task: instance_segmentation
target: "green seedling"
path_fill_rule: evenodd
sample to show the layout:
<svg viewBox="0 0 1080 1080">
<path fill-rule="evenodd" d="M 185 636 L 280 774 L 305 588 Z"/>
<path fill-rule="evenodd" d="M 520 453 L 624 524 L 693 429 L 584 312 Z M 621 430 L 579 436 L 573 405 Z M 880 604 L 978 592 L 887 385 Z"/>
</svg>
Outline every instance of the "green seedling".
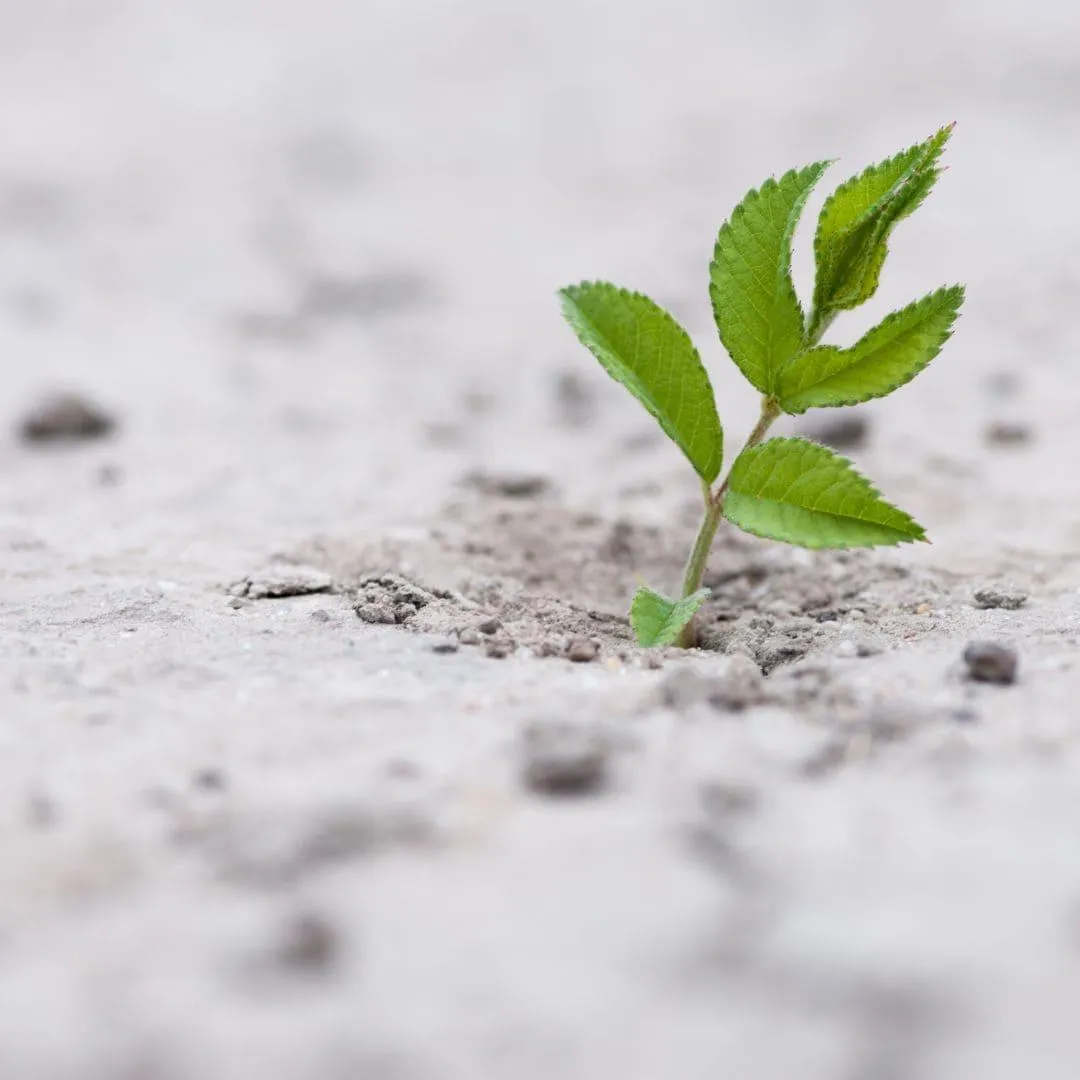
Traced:
<svg viewBox="0 0 1080 1080">
<path fill-rule="evenodd" d="M 865 303 L 876 292 L 893 228 L 922 204 L 941 173 L 940 158 L 953 129 L 950 125 L 924 141 L 846 180 L 823 203 L 814 240 L 816 275 L 810 312 L 805 315 L 791 277 L 792 239 L 806 200 L 830 162 L 819 162 L 768 181 L 746 195 L 719 232 L 710 269 L 710 297 L 720 340 L 739 370 L 762 396 L 760 418 L 722 482 L 723 432 L 708 374 L 688 334 L 670 314 L 643 295 L 600 282 L 588 282 L 560 290 L 563 313 L 578 337 L 609 373 L 638 399 L 690 462 L 701 481 L 705 512 L 676 600 L 642 586 L 633 600 L 630 619 L 638 641 L 644 646 L 695 645 L 695 614 L 709 595 L 702 582 L 712 542 L 722 518 L 752 534 L 810 548 L 868 547 L 926 540 L 922 526 L 888 502 L 847 461 L 822 445 L 800 438 L 764 438 L 781 413 L 800 414 L 813 407 L 850 406 L 887 395 L 916 376 L 938 354 L 949 336 L 964 298 L 963 286 L 944 287 L 893 313 L 847 348 L 821 342 L 837 315 Z"/>
</svg>

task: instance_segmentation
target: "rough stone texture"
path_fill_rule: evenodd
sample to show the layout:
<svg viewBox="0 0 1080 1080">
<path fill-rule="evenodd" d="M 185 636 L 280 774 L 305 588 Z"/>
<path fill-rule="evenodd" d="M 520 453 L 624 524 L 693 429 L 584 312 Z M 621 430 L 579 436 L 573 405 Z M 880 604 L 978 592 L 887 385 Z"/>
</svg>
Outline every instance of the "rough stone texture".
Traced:
<svg viewBox="0 0 1080 1080">
<path fill-rule="evenodd" d="M 985 609 L 992 609 L 997 608 L 1009 610 L 1019 610 L 1027 601 L 1030 595 L 1024 590 L 1007 586 L 987 586 L 977 589 L 974 593 L 973 599 L 977 607 Z"/>
<path fill-rule="evenodd" d="M 254 599 L 281 598 L 321 593 L 329 590 L 333 583 L 332 577 L 323 570 L 309 566 L 278 563 L 248 575 L 229 590 L 236 596 Z"/>
</svg>

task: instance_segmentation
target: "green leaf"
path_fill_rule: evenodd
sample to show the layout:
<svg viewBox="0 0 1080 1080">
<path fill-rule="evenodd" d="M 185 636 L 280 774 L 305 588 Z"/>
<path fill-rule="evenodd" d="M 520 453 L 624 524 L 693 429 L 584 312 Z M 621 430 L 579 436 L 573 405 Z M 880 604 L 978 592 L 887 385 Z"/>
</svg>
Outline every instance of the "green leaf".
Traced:
<svg viewBox="0 0 1080 1080">
<path fill-rule="evenodd" d="M 925 539 L 925 532 L 910 516 L 881 499 L 877 491 L 846 460 L 821 445 L 798 438 L 776 438 L 742 452 L 731 468 L 723 513 L 733 524 L 755 535 L 812 548 L 839 548 L 889 545 Z"/>
<path fill-rule="evenodd" d="M 953 130 L 949 124 L 927 140 L 863 171 L 841 184 L 825 202 L 819 218 L 814 245 L 817 270 L 814 298 L 814 324 L 808 328 L 812 336 L 838 311 L 852 308 L 868 300 L 876 291 L 887 250 L 887 242 L 895 224 L 915 211 L 928 195 L 942 170 L 936 165 Z"/>
<path fill-rule="evenodd" d="M 934 359 L 950 336 L 964 296 L 962 285 L 941 289 L 888 316 L 850 348 L 844 349 L 828 346 L 817 347 L 793 358 L 781 372 L 778 394 L 782 408 L 788 413 L 799 414 L 812 407 L 853 405 L 886 395 L 912 379 Z"/>
<path fill-rule="evenodd" d="M 702 589 L 677 602 L 642 585 L 635 595 L 631 610 L 631 624 L 639 644 L 646 647 L 674 645 L 683 629 L 691 620 L 710 594 L 710 589 Z"/>
<path fill-rule="evenodd" d="M 585 283 L 560 290 L 563 314 L 579 338 L 613 378 L 627 388 L 657 420 L 664 431 L 683 452 L 703 480 L 711 484 L 719 474 L 723 455 L 723 435 L 709 378 L 691 339 L 675 319 L 647 297 L 602 282 Z"/>
<path fill-rule="evenodd" d="M 776 376 L 784 363 L 804 346 L 804 315 L 790 275 L 792 238 L 807 197 L 830 162 L 821 162 L 786 173 L 780 180 L 770 179 L 745 197 L 719 232 L 710 269 L 710 295 L 721 342 L 746 377 L 762 394 L 773 394 Z"/>
</svg>

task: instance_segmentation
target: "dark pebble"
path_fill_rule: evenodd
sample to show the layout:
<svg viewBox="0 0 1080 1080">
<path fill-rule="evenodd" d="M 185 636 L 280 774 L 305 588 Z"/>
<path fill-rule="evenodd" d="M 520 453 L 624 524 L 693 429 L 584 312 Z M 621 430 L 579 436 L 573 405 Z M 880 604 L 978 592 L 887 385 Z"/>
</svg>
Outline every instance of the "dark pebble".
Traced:
<svg viewBox="0 0 1080 1080">
<path fill-rule="evenodd" d="M 116 426 L 115 418 L 96 405 L 74 394 L 59 394 L 43 401 L 23 418 L 19 428 L 21 437 L 24 441 L 37 443 L 86 441 L 103 437 L 112 432 Z"/>
<path fill-rule="evenodd" d="M 516 498 L 530 498 L 539 496 L 546 492 L 550 486 L 549 480 L 543 476 L 529 475 L 503 477 L 497 484 L 497 493 L 507 497 Z"/>
<path fill-rule="evenodd" d="M 797 434 L 837 450 L 851 450 L 863 447 L 868 441 L 870 426 L 867 417 L 859 412 L 818 415 L 802 422 Z"/>
<path fill-rule="evenodd" d="M 284 928 L 277 952 L 278 961 L 286 968 L 311 972 L 325 970 L 333 964 L 340 951 L 339 937 L 333 926 L 323 916 L 307 913 L 302 913 L 291 918 Z"/>
<path fill-rule="evenodd" d="M 976 641 L 968 644 L 964 649 L 963 656 L 968 678 L 977 681 L 1000 685 L 1010 685 L 1016 681 L 1018 665 L 1018 655 L 1015 648 L 996 642 Z"/>
<path fill-rule="evenodd" d="M 568 427 L 578 428 L 586 426 L 592 418 L 595 411 L 595 400 L 591 387 L 575 371 L 564 371 L 557 376 L 554 389 L 556 404 L 561 422 Z"/>
<path fill-rule="evenodd" d="M 599 653 L 599 649 L 596 643 L 590 639 L 578 637 L 571 640 L 566 651 L 567 658 L 571 661 L 577 663 L 586 663 L 595 661 Z"/>
<path fill-rule="evenodd" d="M 320 623 L 327 623 L 330 621 L 331 617 L 328 611 L 320 608 L 311 612 L 310 617 L 313 621 Z"/>
<path fill-rule="evenodd" d="M 1025 445 L 1032 441 L 1033 433 L 1030 425 L 1020 422 L 997 421 L 988 425 L 984 432 L 985 441 L 990 445 L 1002 447 L 1016 447 Z"/>
<path fill-rule="evenodd" d="M 518 499 L 536 498 L 549 492 L 552 488 L 551 481 L 544 476 L 532 474 L 491 475 L 484 473 L 472 473 L 466 479 L 467 484 L 483 494 L 498 497 Z"/>
<path fill-rule="evenodd" d="M 513 653 L 514 649 L 514 645 L 508 641 L 502 640 L 490 640 L 485 643 L 484 652 L 487 657 L 495 659 L 505 659 Z"/>
<path fill-rule="evenodd" d="M 439 655 L 447 655 L 457 653 L 460 646 L 459 641 L 451 638 L 441 640 L 437 640 L 430 645 L 430 651 Z"/>
<path fill-rule="evenodd" d="M 26 814 L 27 823 L 32 827 L 38 829 L 46 829 L 55 825 L 59 818 L 58 807 L 54 800 L 44 793 L 36 792 L 27 799 Z"/>
<path fill-rule="evenodd" d="M 597 725 L 557 720 L 544 720 L 531 723 L 525 730 L 522 744 L 523 776 L 526 786 L 536 792 L 548 795 L 585 795 L 599 790 L 605 782 L 611 746 Z"/>
<path fill-rule="evenodd" d="M 502 627 L 501 621 L 496 617 L 492 616 L 485 619 L 478 623 L 476 629 L 482 634 L 490 636 L 496 634 Z"/>
<path fill-rule="evenodd" d="M 226 786 L 226 778 L 224 773 L 220 768 L 209 767 L 198 770 L 192 777 L 192 783 L 199 790 L 210 792 L 219 792 L 224 790 Z"/>
</svg>

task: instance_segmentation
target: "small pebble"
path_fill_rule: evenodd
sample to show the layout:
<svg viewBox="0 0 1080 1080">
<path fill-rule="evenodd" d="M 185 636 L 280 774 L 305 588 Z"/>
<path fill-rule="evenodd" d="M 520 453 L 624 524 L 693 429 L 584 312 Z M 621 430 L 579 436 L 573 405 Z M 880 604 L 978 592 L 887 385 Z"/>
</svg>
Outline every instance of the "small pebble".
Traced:
<svg viewBox="0 0 1080 1080">
<path fill-rule="evenodd" d="M 800 426 L 798 434 L 837 450 L 853 450 L 865 446 L 868 440 L 870 426 L 867 417 L 859 412 L 836 412 L 829 415 L 820 415 L 804 421 Z"/>
<path fill-rule="evenodd" d="M 224 791 L 226 785 L 226 778 L 224 773 L 220 768 L 208 767 L 196 771 L 192 778 L 192 785 L 201 791 L 216 792 Z"/>
<path fill-rule="evenodd" d="M 595 411 L 595 398 L 590 385 L 585 382 L 576 371 L 563 371 L 557 376 L 554 389 L 556 405 L 562 423 L 568 427 L 585 427 L 592 418 Z"/>
<path fill-rule="evenodd" d="M 320 608 L 311 612 L 310 617 L 313 621 L 320 623 L 326 623 L 330 621 L 331 617 L 328 611 Z"/>
<path fill-rule="evenodd" d="M 458 638 L 460 645 L 475 646 L 480 644 L 481 640 L 479 632 L 473 628 L 466 628 L 459 632 Z"/>
<path fill-rule="evenodd" d="M 1015 648 L 997 642 L 973 641 L 966 646 L 963 653 L 963 659 L 966 666 L 968 679 L 999 685 L 1010 685 L 1016 681 L 1018 665 L 1018 655 Z"/>
<path fill-rule="evenodd" d="M 56 824 L 59 816 L 56 802 L 49 796 L 41 792 L 35 792 L 28 797 L 26 808 L 26 820 L 29 825 L 38 829 L 46 829 Z"/>
<path fill-rule="evenodd" d="M 533 722 L 525 730 L 522 741 L 523 777 L 526 786 L 536 792 L 548 795 L 581 795 L 593 793 L 602 787 L 607 777 L 607 767 L 611 749 L 609 741 L 598 725 L 552 719 Z"/>
<path fill-rule="evenodd" d="M 440 655 L 447 655 L 459 652 L 460 642 L 452 638 L 447 638 L 433 642 L 429 647 L 431 652 Z"/>
<path fill-rule="evenodd" d="M 988 424 L 984 431 L 984 439 L 989 444 L 1002 447 L 1016 447 L 1025 445 L 1032 441 L 1033 433 L 1030 425 L 1022 422 L 1010 421 L 998 421 Z"/>
<path fill-rule="evenodd" d="M 487 641 L 484 648 L 485 654 L 487 657 L 495 659 L 504 659 L 511 655 L 514 650 L 514 646 L 510 641 L 496 639 Z"/>
<path fill-rule="evenodd" d="M 466 479 L 467 484 L 483 494 L 499 497 L 522 499 L 536 498 L 549 492 L 552 486 L 549 479 L 541 475 L 525 474 L 515 474 L 495 476 L 482 473 L 472 473 Z"/>
<path fill-rule="evenodd" d="M 502 623 L 497 617 L 491 616 L 483 620 L 477 624 L 476 628 L 481 634 L 488 635 L 495 635 L 502 627 Z"/>
<path fill-rule="evenodd" d="M 1029 594 L 1022 590 L 1008 587 L 1000 587 L 988 586 L 976 590 L 974 594 L 975 607 L 986 609 L 996 609 L 1017 610 L 1021 608 L 1029 598 Z"/>
<path fill-rule="evenodd" d="M 569 660 L 576 663 L 587 663 L 596 660 L 600 649 L 595 642 L 586 638 L 579 637 L 571 640 L 566 651 L 566 655 Z"/>
<path fill-rule="evenodd" d="M 86 441 L 103 437 L 111 433 L 116 426 L 116 419 L 101 408 L 78 395 L 70 394 L 57 394 L 43 401 L 23 418 L 19 427 L 20 436 L 24 441 L 33 443 Z"/>
<path fill-rule="evenodd" d="M 284 927 L 277 951 L 277 959 L 284 967 L 295 970 L 314 971 L 324 970 L 331 966 L 337 958 L 340 948 L 338 935 L 333 926 L 322 916 L 303 912 L 291 918 Z"/>
</svg>

